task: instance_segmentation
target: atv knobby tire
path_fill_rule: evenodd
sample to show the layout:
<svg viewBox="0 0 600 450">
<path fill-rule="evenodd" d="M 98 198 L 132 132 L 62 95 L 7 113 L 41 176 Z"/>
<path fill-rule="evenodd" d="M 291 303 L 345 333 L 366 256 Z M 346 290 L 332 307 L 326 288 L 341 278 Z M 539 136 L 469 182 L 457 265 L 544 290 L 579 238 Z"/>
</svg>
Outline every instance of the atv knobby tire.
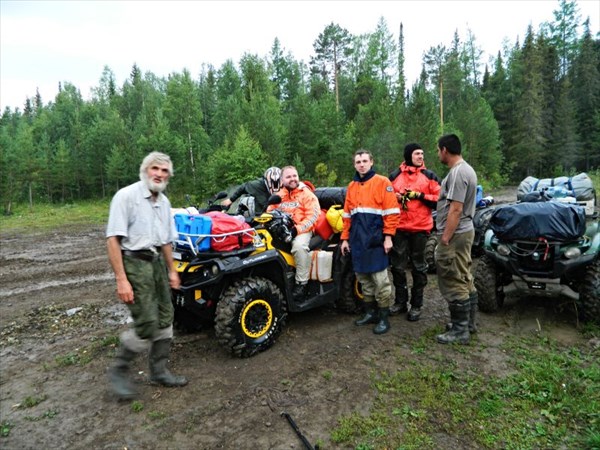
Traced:
<svg viewBox="0 0 600 450">
<path fill-rule="evenodd" d="M 427 272 L 430 274 L 436 273 L 435 251 L 437 246 L 437 236 L 432 233 L 429 236 L 424 249 L 425 262 L 427 263 Z"/>
<path fill-rule="evenodd" d="M 336 307 L 343 312 L 354 313 L 362 309 L 364 304 L 364 299 L 360 284 L 358 281 L 354 272 L 349 270 L 344 273 L 341 280 L 340 295 L 336 303 Z"/>
<path fill-rule="evenodd" d="M 227 288 L 217 305 L 215 320 L 215 333 L 219 343 L 229 349 L 231 353 L 239 357 L 249 357 L 267 349 L 273 344 L 283 328 L 287 312 L 287 308 L 280 290 L 274 282 L 261 277 L 241 279 Z"/>
<path fill-rule="evenodd" d="M 478 295 L 478 303 L 480 311 L 487 313 L 492 313 L 497 311 L 503 305 L 504 299 L 504 294 L 501 289 L 503 289 L 499 282 L 499 275 L 496 266 L 488 257 L 482 256 L 477 265 L 474 275 L 474 282 Z"/>
<path fill-rule="evenodd" d="M 589 322 L 594 322 L 600 325 L 600 259 L 597 259 L 587 267 L 583 282 L 580 288 L 579 309 L 580 318 L 584 321 Z"/>
</svg>

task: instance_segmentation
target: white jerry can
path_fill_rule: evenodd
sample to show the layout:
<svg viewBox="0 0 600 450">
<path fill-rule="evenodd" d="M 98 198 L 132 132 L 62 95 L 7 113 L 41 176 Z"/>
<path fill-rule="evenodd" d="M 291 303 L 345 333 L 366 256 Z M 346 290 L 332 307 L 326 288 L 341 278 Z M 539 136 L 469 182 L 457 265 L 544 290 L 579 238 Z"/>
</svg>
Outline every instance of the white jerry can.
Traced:
<svg viewBox="0 0 600 450">
<path fill-rule="evenodd" d="M 333 252 L 321 250 L 315 250 L 310 252 L 311 260 L 310 279 L 322 282 L 328 282 L 332 281 L 332 274 Z"/>
</svg>

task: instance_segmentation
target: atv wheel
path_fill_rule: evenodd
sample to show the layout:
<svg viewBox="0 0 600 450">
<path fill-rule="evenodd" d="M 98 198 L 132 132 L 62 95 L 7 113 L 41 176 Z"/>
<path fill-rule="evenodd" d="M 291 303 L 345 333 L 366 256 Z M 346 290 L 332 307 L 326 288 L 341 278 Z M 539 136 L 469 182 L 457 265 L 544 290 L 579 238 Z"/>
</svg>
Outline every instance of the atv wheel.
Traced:
<svg viewBox="0 0 600 450">
<path fill-rule="evenodd" d="M 215 323 L 215 333 L 218 341 L 235 355 L 241 357 L 248 357 L 265 350 L 273 344 L 284 326 L 287 309 L 281 291 L 274 282 L 258 276 L 257 278 L 247 278 L 236 282 L 226 290 L 217 305 Z"/>
<path fill-rule="evenodd" d="M 356 277 L 355 273 L 351 271 L 347 271 L 343 276 L 341 281 L 340 296 L 336 303 L 336 307 L 343 312 L 354 313 L 361 309 L 364 303 L 364 298 L 362 292 L 361 286 Z"/>
<path fill-rule="evenodd" d="M 478 299 L 479 309 L 484 312 L 489 313 L 495 312 L 503 305 L 504 299 L 504 294 L 501 286 L 499 282 L 499 275 L 495 265 L 487 256 L 482 256 L 477 265 L 474 275 L 474 282 L 478 295 Z"/>
<path fill-rule="evenodd" d="M 435 252 L 437 245 L 437 236 L 433 233 L 429 235 L 429 236 L 424 249 L 425 260 L 427 264 L 427 272 L 431 274 L 436 273 Z"/>
<path fill-rule="evenodd" d="M 583 321 L 600 323 L 600 259 L 598 259 L 587 267 L 582 285 L 580 289 L 579 310 L 580 317 Z"/>
</svg>

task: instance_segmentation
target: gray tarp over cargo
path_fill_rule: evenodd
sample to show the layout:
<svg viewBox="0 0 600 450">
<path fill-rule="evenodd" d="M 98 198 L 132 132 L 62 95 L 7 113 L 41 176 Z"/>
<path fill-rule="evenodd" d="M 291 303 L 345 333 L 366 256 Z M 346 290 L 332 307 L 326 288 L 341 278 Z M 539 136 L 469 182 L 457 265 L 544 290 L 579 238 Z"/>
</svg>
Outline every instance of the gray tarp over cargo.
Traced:
<svg viewBox="0 0 600 450">
<path fill-rule="evenodd" d="M 540 179 L 530 176 L 526 177 L 519 185 L 517 192 L 517 200 L 522 201 L 526 194 L 531 192 L 540 191 L 549 188 L 562 188 L 567 191 L 569 191 L 566 195 L 575 197 L 577 201 L 587 201 L 595 198 L 595 192 L 592 181 L 586 173 L 581 173 L 572 177 L 563 176 L 555 178 Z"/>
</svg>

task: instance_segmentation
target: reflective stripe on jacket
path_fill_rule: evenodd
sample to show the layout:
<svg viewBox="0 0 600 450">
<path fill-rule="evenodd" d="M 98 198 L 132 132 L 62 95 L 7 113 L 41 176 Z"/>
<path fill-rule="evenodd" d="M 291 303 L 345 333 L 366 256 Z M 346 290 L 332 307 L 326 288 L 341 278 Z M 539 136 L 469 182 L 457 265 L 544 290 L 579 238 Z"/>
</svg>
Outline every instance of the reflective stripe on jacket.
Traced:
<svg viewBox="0 0 600 450">
<path fill-rule="evenodd" d="M 270 205 L 266 211 L 271 211 L 276 209 L 290 214 L 296 226 L 299 235 L 313 230 L 319 216 L 321 212 L 318 200 L 314 193 L 303 183 L 300 183 L 299 187 L 290 191 L 285 187 L 276 193 L 282 198 L 282 203 L 275 205 Z"/>
<path fill-rule="evenodd" d="M 427 231 L 431 231 L 433 227 L 432 209 L 434 209 L 439 197 L 441 187 L 440 182 L 435 173 L 426 169 L 424 165 L 420 167 L 410 166 L 403 161 L 398 170 L 389 175 L 391 180 L 395 193 L 404 193 L 408 190 L 421 192 L 425 195 L 424 199 L 414 199 L 406 202 L 407 210 L 400 208 L 400 213 L 398 226 L 398 230 L 410 232 Z"/>
<path fill-rule="evenodd" d="M 344 208 L 344 228 L 341 235 L 341 240 L 349 240 L 353 265 L 356 272 L 363 273 L 374 273 L 386 269 L 390 263 L 383 247 L 384 235 L 395 235 L 397 225 L 399 209 L 391 183 L 388 179 L 371 170 L 361 179 L 357 173 L 352 181 L 348 186 Z"/>
</svg>

